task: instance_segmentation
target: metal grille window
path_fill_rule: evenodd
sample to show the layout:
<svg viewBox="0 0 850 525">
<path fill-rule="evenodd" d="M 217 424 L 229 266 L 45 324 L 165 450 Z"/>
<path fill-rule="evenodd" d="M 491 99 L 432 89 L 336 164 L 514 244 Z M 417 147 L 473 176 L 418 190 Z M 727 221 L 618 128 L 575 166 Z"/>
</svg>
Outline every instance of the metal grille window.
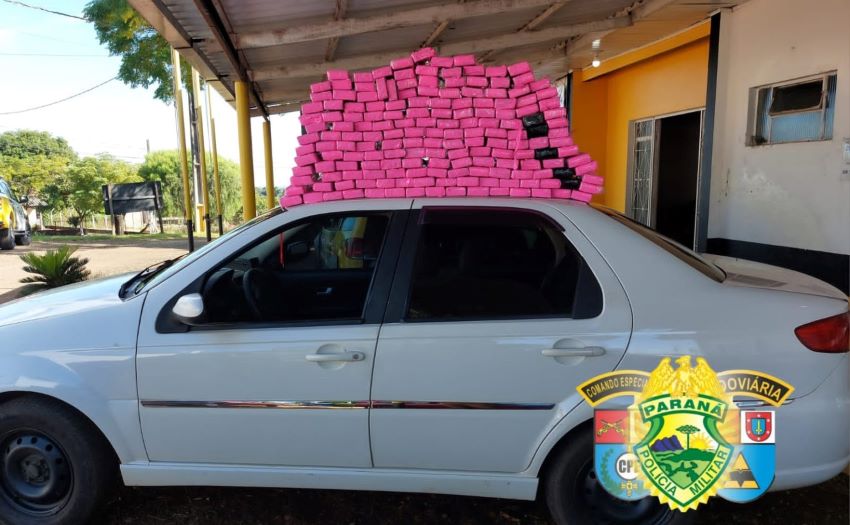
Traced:
<svg viewBox="0 0 850 525">
<path fill-rule="evenodd" d="M 653 215 L 651 207 L 653 200 L 653 186 L 655 155 L 655 120 L 638 121 L 633 123 L 634 143 L 632 169 L 631 176 L 630 208 L 632 219 L 650 227 Z"/>
<path fill-rule="evenodd" d="M 793 142 L 828 140 L 832 139 L 836 92 L 836 73 L 832 72 L 817 76 L 753 88 L 750 91 L 750 108 L 747 145 L 752 146 Z"/>
</svg>

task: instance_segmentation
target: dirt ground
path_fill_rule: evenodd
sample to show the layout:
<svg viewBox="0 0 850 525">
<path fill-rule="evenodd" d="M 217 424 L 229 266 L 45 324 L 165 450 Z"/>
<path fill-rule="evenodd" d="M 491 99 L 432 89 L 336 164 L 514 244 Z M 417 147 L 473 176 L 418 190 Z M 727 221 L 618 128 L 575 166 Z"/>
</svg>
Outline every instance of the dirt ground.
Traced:
<svg viewBox="0 0 850 525">
<path fill-rule="evenodd" d="M 194 487 L 190 488 L 124 488 L 111 500 L 95 523 L 102 525 L 180 524 L 185 525 L 331 525 L 409 524 L 508 525 L 542 525 L 550 523 L 545 509 L 540 503 L 453 496 L 306 490 L 217 488 Z M 753 503 L 742 505 L 727 502 L 716 498 L 697 511 L 697 523 L 701 525 L 846 525 L 850 520 L 848 513 L 848 475 L 842 474 L 832 480 L 817 486 L 792 491 L 771 493 Z"/>
<path fill-rule="evenodd" d="M 122 239 L 90 242 L 82 241 L 69 242 L 68 244 L 79 247 L 75 255 L 89 259 L 88 267 L 91 271 L 94 278 L 138 270 L 154 263 L 181 255 L 187 251 L 185 240 L 141 240 Z M 0 251 L 0 303 L 4 302 L 4 298 L 8 299 L 14 289 L 20 286 L 19 280 L 27 275 L 22 269 L 24 265 L 18 256 L 25 253 L 35 251 L 40 252 L 63 245 L 61 237 L 47 241 L 35 241 L 29 246 L 19 246 L 10 251 Z"/>
<path fill-rule="evenodd" d="M 511 525 L 522 524 L 537 525 L 549 523 L 545 509 L 537 503 L 450 496 L 335 491 L 217 488 L 196 487 L 184 488 L 122 488 L 118 489 L 95 522 L 101 525 L 147 525 L 151 524 L 212 525 L 250 525 L 261 524 L 312 525 L 421 524 L 444 523 L 468 525 L 498 524 Z M 736 505 L 716 498 L 698 512 L 698 523 L 732 525 L 825 525 L 850 523 L 850 483 L 845 473 L 816 487 L 769 494 L 752 504 Z M 79 248 L 77 254 L 90 259 L 89 267 L 95 277 L 137 270 L 156 262 L 186 253 L 186 243 L 182 240 L 124 240 L 73 241 Z M 50 240 L 0 253 L 0 303 L 11 298 L 20 278 L 26 275 L 21 269 L 23 265 L 17 256 L 28 251 L 42 251 L 61 244 L 61 239 Z"/>
</svg>

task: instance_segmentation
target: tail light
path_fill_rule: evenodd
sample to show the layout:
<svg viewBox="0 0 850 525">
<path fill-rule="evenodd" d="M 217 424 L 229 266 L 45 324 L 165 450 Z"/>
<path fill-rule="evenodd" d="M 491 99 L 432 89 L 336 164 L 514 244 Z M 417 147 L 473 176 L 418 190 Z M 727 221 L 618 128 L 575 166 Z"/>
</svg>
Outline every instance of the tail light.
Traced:
<svg viewBox="0 0 850 525">
<path fill-rule="evenodd" d="M 801 343 L 814 352 L 835 353 L 842 353 L 850 351 L 850 311 L 837 315 L 825 318 L 795 328 L 795 333 Z"/>
</svg>

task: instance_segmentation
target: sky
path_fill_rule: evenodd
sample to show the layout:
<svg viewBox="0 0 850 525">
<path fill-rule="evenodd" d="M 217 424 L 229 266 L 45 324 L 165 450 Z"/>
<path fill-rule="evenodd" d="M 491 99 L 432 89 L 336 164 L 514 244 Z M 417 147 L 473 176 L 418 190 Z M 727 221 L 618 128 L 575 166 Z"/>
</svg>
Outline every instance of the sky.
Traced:
<svg viewBox="0 0 850 525">
<path fill-rule="evenodd" d="M 151 151 L 177 148 L 174 107 L 153 98 L 153 89 L 132 88 L 117 80 L 75 98 L 46 108 L 10 115 L 3 113 L 30 108 L 58 100 L 92 87 L 117 75 L 121 57 L 110 57 L 107 49 L 99 43 L 92 25 L 84 21 L 27 8 L 0 0 L 0 133 L 18 129 L 35 129 L 63 137 L 81 156 L 108 153 L 132 163 L 142 163 L 149 143 Z M 287 185 L 294 159 L 300 127 L 296 113 L 271 116 L 274 177 L 276 186 Z M 239 154 L 235 111 L 213 89 L 213 112 L 216 122 L 217 145 L 220 156 L 239 162 Z M 262 128 L 262 118 L 252 118 L 255 181 L 257 186 L 265 186 Z M 25 3 L 80 16 L 87 0 L 32 0 Z"/>
</svg>

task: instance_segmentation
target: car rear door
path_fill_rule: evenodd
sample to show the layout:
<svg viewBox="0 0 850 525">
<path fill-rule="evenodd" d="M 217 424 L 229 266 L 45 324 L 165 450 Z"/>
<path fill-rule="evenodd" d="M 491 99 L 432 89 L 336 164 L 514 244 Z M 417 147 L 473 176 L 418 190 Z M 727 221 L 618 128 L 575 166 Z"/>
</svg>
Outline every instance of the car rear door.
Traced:
<svg viewBox="0 0 850 525">
<path fill-rule="evenodd" d="M 466 201 L 457 203 L 428 199 L 414 202 L 416 217 L 409 221 L 376 354 L 372 388 L 371 440 L 374 467 L 514 472 L 525 470 L 539 444 L 554 425 L 580 402 L 575 386 L 595 375 L 613 370 L 624 354 L 631 332 L 631 313 L 624 290 L 608 265 L 588 240 L 562 214 L 543 202 Z"/>
</svg>

